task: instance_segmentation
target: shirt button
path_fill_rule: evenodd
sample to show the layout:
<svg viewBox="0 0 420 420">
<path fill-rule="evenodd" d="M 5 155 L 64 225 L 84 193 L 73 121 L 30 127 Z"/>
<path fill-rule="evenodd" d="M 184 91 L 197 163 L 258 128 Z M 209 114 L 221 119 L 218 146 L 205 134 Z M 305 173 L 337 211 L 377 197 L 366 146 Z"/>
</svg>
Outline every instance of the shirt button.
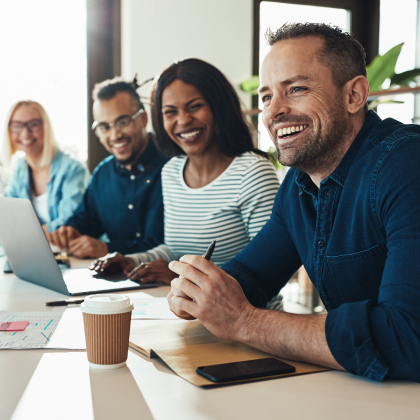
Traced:
<svg viewBox="0 0 420 420">
<path fill-rule="evenodd" d="M 136 237 L 141 237 L 141 233 L 137 232 L 136 235 Z"/>
<path fill-rule="evenodd" d="M 326 198 L 328 198 L 330 194 L 330 192 L 328 189 L 325 194 Z"/>
<path fill-rule="evenodd" d="M 323 248 L 325 244 L 326 243 L 322 240 L 321 239 L 318 243 L 318 246 L 321 248 Z"/>
<path fill-rule="evenodd" d="M 131 175 L 130 178 L 131 180 L 135 180 L 135 175 Z"/>
<path fill-rule="evenodd" d="M 129 204 L 128 207 L 128 209 L 132 210 L 134 207 L 132 204 Z"/>
</svg>

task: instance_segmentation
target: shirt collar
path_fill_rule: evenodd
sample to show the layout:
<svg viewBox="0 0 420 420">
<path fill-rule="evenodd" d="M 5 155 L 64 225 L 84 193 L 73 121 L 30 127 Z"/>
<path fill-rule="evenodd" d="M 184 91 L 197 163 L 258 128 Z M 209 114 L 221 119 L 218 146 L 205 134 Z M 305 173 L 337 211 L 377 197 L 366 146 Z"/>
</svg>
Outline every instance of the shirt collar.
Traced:
<svg viewBox="0 0 420 420">
<path fill-rule="evenodd" d="M 365 122 L 346 153 L 334 171 L 325 179 L 320 184 L 325 184 L 331 179 L 343 187 L 347 176 L 353 162 L 359 152 L 362 145 L 374 126 L 381 122 L 381 119 L 374 111 L 370 110 L 367 115 Z M 307 192 L 311 192 L 312 189 L 309 185 L 313 184 L 309 176 L 304 172 L 298 170 L 295 177 L 295 181 L 301 193 L 304 189 Z"/>
<path fill-rule="evenodd" d="M 363 125 L 350 147 L 342 159 L 337 167 L 329 177 L 321 182 L 326 182 L 329 178 L 333 180 L 342 186 L 344 186 L 345 181 L 351 166 L 355 158 L 359 152 L 362 145 L 371 131 L 373 127 L 383 120 L 379 117 L 374 111 L 370 110 Z"/>
</svg>

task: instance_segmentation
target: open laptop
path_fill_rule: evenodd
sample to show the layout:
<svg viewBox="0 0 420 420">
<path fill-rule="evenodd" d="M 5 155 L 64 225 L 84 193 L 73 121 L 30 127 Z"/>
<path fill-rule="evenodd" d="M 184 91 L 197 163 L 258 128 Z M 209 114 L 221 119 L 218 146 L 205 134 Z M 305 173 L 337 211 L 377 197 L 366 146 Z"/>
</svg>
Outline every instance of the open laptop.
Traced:
<svg viewBox="0 0 420 420">
<path fill-rule="evenodd" d="M 157 287 L 159 283 L 149 283 L 141 284 L 130 280 L 122 273 L 104 272 L 97 274 L 86 268 L 76 269 L 60 269 L 30 201 L 26 199 L 0 197 L 0 241 L 8 258 L 10 265 L 14 272 L 19 278 L 56 291 L 65 294 L 72 296 L 130 290 Z"/>
</svg>

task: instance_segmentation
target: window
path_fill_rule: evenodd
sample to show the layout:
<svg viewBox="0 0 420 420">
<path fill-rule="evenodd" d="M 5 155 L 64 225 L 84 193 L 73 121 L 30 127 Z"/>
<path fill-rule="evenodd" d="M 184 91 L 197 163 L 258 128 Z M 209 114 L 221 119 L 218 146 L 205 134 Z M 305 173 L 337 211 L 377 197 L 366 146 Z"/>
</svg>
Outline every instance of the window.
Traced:
<svg viewBox="0 0 420 420">
<path fill-rule="evenodd" d="M 19 100 L 30 99 L 40 102 L 45 108 L 50 117 L 57 141 L 63 150 L 69 151 L 82 161 L 87 161 L 87 76 L 86 35 L 86 0 L 14 0 L 0 3 L 0 51 L 2 51 L 2 99 L 0 103 L 0 119 L 2 126 L 8 110 L 12 104 Z"/>
<path fill-rule="evenodd" d="M 276 29 L 285 23 L 300 22 L 313 22 L 331 24 L 338 26 L 346 30 L 350 30 L 351 24 L 351 11 L 341 8 L 337 8 L 314 6 L 267 1 L 260 2 L 260 20 L 259 25 L 260 29 L 259 36 L 259 68 L 269 48 L 264 37 L 265 33 L 268 28 Z M 259 142 L 259 147 L 263 150 L 267 150 L 273 144 L 261 120 L 263 115 L 259 114 L 258 120 Z M 262 109 L 261 100 L 257 105 Z"/>
<path fill-rule="evenodd" d="M 396 73 L 400 73 L 412 69 L 416 67 L 416 36 L 417 24 L 418 0 L 404 0 L 404 7 L 399 7 L 394 0 L 381 0 L 380 7 L 379 48 L 379 54 L 383 55 L 385 53 L 394 46 L 404 42 L 402 50 L 397 62 L 396 69 Z M 377 111 L 381 118 L 391 117 L 405 123 L 412 123 L 415 116 L 414 112 L 415 94 L 404 94 L 394 97 L 395 100 L 403 101 L 403 104 L 386 104 L 378 106 Z M 415 123 L 419 123 L 420 121 L 416 119 Z"/>
</svg>

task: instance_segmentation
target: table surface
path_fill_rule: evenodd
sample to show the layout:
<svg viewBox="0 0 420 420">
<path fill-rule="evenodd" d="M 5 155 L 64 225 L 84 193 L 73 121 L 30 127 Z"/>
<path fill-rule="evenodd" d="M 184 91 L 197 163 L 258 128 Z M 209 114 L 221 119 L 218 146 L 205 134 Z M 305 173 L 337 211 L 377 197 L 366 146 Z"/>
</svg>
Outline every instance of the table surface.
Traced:
<svg viewBox="0 0 420 420">
<path fill-rule="evenodd" d="M 0 350 L 0 419 L 99 419 L 134 418 L 163 420 L 240 419 L 284 418 L 289 419 L 341 419 L 416 419 L 420 419 L 420 384 L 400 381 L 386 381 L 378 383 L 346 373 L 332 371 L 300 376 L 205 389 L 192 385 L 178 376 L 160 359 L 148 359 L 130 349 L 126 367 L 109 371 L 96 371 L 89 368 L 85 351 L 17 350 Z M 29 311 L 55 310 L 45 307 L 45 301 L 63 300 L 66 296 L 19 279 L 13 275 L 0 273 L 0 310 Z M 144 290 L 154 296 L 166 296 L 170 286 Z M 0 258 L 1 268 L 5 258 Z"/>
</svg>

